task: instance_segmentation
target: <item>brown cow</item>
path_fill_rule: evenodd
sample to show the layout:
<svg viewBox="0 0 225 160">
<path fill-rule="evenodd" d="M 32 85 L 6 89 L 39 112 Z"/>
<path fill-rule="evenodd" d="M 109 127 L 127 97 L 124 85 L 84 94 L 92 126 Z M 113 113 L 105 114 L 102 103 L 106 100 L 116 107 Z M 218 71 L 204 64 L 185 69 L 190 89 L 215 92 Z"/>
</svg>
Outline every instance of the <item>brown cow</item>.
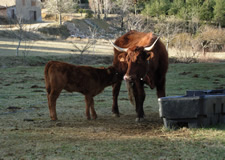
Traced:
<svg viewBox="0 0 225 160">
<path fill-rule="evenodd" d="M 137 114 L 137 121 L 144 119 L 144 114 L 143 105 L 145 98 L 144 84 L 149 85 L 151 89 L 156 87 L 157 93 L 158 98 L 165 96 L 165 90 L 166 74 L 168 67 L 168 54 L 166 49 L 163 43 L 155 36 L 151 33 L 147 33 L 134 31 L 130 31 L 116 40 L 115 43 L 112 43 L 114 47 L 114 55 L 113 66 L 117 69 L 120 74 L 125 75 L 123 79 L 130 83 L 128 83 L 130 88 L 128 91 L 132 91 L 135 99 L 136 110 Z M 113 113 L 119 116 L 119 112 L 118 105 L 117 101 L 121 84 L 121 81 L 113 85 L 113 104 L 112 109 Z"/>
<path fill-rule="evenodd" d="M 78 66 L 62 62 L 54 61 L 50 61 L 46 64 L 44 73 L 45 75 L 45 82 L 47 93 L 48 103 L 50 114 L 51 120 L 57 120 L 56 107 L 56 101 L 60 94 L 63 89 L 69 92 L 77 92 L 81 93 L 85 95 L 86 109 L 86 113 L 87 119 L 90 119 L 90 114 L 89 110 L 91 110 L 92 118 L 94 119 L 98 118 L 94 108 L 94 102 L 93 97 L 103 91 L 106 86 L 109 86 L 117 82 L 118 79 L 122 80 L 121 79 L 115 69 L 111 66 L 107 68 L 95 68 L 88 66 Z"/>
</svg>

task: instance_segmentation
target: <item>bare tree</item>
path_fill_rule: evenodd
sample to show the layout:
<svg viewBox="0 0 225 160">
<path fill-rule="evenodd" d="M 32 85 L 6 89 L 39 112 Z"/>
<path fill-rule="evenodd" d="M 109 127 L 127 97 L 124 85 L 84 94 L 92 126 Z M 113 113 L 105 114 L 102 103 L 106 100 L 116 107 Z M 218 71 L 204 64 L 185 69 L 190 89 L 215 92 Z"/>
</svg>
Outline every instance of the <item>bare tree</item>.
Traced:
<svg viewBox="0 0 225 160">
<path fill-rule="evenodd" d="M 82 56 L 84 52 L 85 52 L 90 48 L 96 44 L 97 40 L 94 38 L 96 38 L 96 34 L 97 32 L 96 28 L 92 29 L 93 28 L 89 28 L 89 31 L 90 35 L 87 40 L 87 42 L 82 45 L 77 45 L 77 43 L 73 41 L 70 42 L 73 44 L 74 48 L 78 50 Z"/>
<path fill-rule="evenodd" d="M 106 19 L 112 8 L 111 5 L 112 7 L 111 1 L 109 0 L 103 0 L 104 6 L 104 18 Z"/>
<path fill-rule="evenodd" d="M 22 52 L 24 56 L 28 55 L 29 52 L 32 47 L 32 45 L 35 41 L 36 40 L 40 37 L 36 32 L 38 29 L 39 25 L 32 25 L 30 22 L 26 21 L 21 17 L 17 17 L 17 19 L 14 19 L 10 21 L 10 23 L 9 27 L 6 31 L 10 36 L 19 41 L 16 47 L 16 56 L 19 56 L 21 47 L 23 48 L 23 50 Z"/>
<path fill-rule="evenodd" d="M 120 19 L 120 27 L 123 28 L 125 27 L 125 20 L 127 16 L 130 13 L 129 10 L 132 6 L 132 1 L 128 0 L 117 0 L 114 4 L 114 9 L 116 13 L 117 13 Z"/>
<path fill-rule="evenodd" d="M 168 50 L 170 42 L 174 39 L 177 34 L 183 32 L 184 28 L 183 29 L 184 24 L 181 22 L 176 21 L 178 20 L 172 19 L 174 20 L 164 21 L 158 21 L 158 22 L 155 26 L 155 30 L 157 33 L 158 34 L 162 36 L 166 39 L 166 49 Z"/>
<path fill-rule="evenodd" d="M 47 10 L 51 13 L 55 13 L 59 14 L 59 24 L 62 25 L 62 13 L 67 13 L 72 12 L 77 4 L 78 3 L 73 1 L 75 0 L 49 0 L 45 1 L 44 5 Z"/>
<path fill-rule="evenodd" d="M 21 47 L 21 44 L 23 41 L 27 43 L 24 43 L 24 49 L 25 49 L 27 53 L 30 47 L 27 47 L 31 45 L 31 41 L 36 39 L 36 37 L 33 37 L 35 30 L 37 30 L 37 28 L 32 27 L 30 23 L 25 22 L 23 18 L 22 17 L 18 17 L 18 18 L 12 21 L 11 20 L 10 29 L 7 31 L 14 37 L 18 40 L 18 42 L 16 50 L 16 56 L 20 55 L 19 54 L 19 51 Z"/>
<path fill-rule="evenodd" d="M 89 5 L 92 11 L 94 12 L 96 18 L 96 15 L 99 20 L 100 18 L 100 16 L 102 12 L 102 5 L 101 0 L 90 0 L 89 3 Z"/>
<path fill-rule="evenodd" d="M 18 28 L 18 31 L 15 31 L 15 34 L 18 40 L 18 43 L 16 51 L 16 56 L 20 55 L 19 54 L 19 49 L 21 45 L 21 41 L 23 40 L 23 36 L 24 28 L 23 30 L 24 26 L 23 19 L 22 18 L 18 18 L 16 21 L 18 22 L 16 23 Z"/>
<path fill-rule="evenodd" d="M 203 54 L 205 57 L 206 55 L 206 50 L 209 46 L 211 42 L 206 40 L 204 40 L 200 43 L 202 48 Z"/>
<path fill-rule="evenodd" d="M 145 26 L 144 23 L 144 19 L 142 15 L 129 14 L 127 17 L 127 31 L 132 30 L 144 31 L 147 29 L 143 26 Z"/>
<path fill-rule="evenodd" d="M 101 17 L 100 15 L 104 13 L 104 18 L 108 18 L 107 17 L 110 12 L 112 8 L 112 4 L 110 0 L 89 0 L 89 5 L 92 11 L 93 11 L 96 17 L 97 14 L 97 18 L 101 19 L 99 18 Z"/>
</svg>

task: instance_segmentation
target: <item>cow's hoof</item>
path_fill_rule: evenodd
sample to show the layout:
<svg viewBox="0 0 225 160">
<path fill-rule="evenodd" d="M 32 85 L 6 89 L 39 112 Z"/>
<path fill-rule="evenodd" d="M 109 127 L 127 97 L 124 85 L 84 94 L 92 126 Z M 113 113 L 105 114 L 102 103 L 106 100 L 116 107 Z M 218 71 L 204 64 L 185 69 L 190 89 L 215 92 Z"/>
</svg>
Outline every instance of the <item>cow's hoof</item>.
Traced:
<svg viewBox="0 0 225 160">
<path fill-rule="evenodd" d="M 91 120 L 91 117 L 87 117 L 87 120 Z"/>
<path fill-rule="evenodd" d="M 120 117 L 120 114 L 118 113 L 113 113 L 113 117 Z"/>
<path fill-rule="evenodd" d="M 97 119 L 97 115 L 91 117 L 93 118 L 91 119 L 96 120 Z"/>
<path fill-rule="evenodd" d="M 136 118 L 135 121 L 139 123 L 142 122 L 146 121 L 145 120 L 144 118 Z"/>
<path fill-rule="evenodd" d="M 59 118 L 55 118 L 51 117 L 51 121 L 57 121 L 58 119 Z"/>
</svg>

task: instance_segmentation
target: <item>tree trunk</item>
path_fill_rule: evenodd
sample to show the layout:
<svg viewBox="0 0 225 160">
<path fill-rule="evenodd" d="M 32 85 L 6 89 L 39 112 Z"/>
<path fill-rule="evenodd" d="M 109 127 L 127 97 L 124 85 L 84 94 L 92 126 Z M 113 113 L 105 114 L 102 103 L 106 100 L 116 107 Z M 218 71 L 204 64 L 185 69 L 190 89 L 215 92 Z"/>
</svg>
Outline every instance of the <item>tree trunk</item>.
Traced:
<svg viewBox="0 0 225 160">
<path fill-rule="evenodd" d="M 59 16 L 59 23 L 61 27 L 62 24 L 62 13 L 60 11 Z"/>
<path fill-rule="evenodd" d="M 122 16 L 121 25 L 122 30 L 124 27 L 123 17 Z"/>
<path fill-rule="evenodd" d="M 19 54 L 19 50 L 21 43 L 22 39 L 19 39 L 18 45 L 16 51 L 16 56 L 20 55 Z"/>
<path fill-rule="evenodd" d="M 98 9 L 97 14 L 97 18 L 100 19 L 100 4 L 98 2 Z"/>
<path fill-rule="evenodd" d="M 134 7 L 135 13 L 135 17 L 137 14 L 137 5 L 135 3 Z"/>
<path fill-rule="evenodd" d="M 221 22 L 219 22 L 219 29 L 223 28 L 221 26 Z"/>
<path fill-rule="evenodd" d="M 104 14 L 104 19 L 107 19 L 107 15 L 105 11 Z"/>
<path fill-rule="evenodd" d="M 169 39 L 168 37 L 166 44 L 166 49 L 168 53 L 169 43 Z"/>
</svg>

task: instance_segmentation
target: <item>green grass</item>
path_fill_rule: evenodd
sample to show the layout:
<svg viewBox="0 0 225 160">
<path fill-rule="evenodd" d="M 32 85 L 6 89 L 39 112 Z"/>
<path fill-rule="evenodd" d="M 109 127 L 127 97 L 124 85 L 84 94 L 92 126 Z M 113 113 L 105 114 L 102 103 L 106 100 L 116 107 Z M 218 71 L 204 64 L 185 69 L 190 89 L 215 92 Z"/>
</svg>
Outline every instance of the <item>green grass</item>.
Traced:
<svg viewBox="0 0 225 160">
<path fill-rule="evenodd" d="M 57 110 L 59 121 L 54 122 L 50 121 L 46 95 L 44 84 L 44 65 L 50 57 L 34 57 L 30 59 L 33 65 L 32 67 L 29 63 L 21 63 L 19 58 L 4 59 L 5 65 L 0 67 L 0 135 L 0 159 L 82 159 L 144 159 L 210 159 L 221 160 L 225 159 L 225 124 L 199 129 L 193 129 L 183 128 L 176 130 L 169 130 L 164 128 L 158 113 L 158 103 L 155 91 L 145 87 L 146 95 L 144 106 L 147 121 L 141 124 L 135 123 L 135 108 L 129 104 L 125 85 L 123 83 L 119 97 L 119 104 L 122 115 L 118 118 L 112 116 L 111 110 L 112 100 L 112 91 L 111 87 L 107 87 L 104 92 L 95 97 L 95 108 L 99 119 L 87 121 L 85 115 L 85 109 L 84 96 L 78 93 L 70 93 L 63 91 L 57 101 Z M 224 73 L 225 63 L 198 63 L 186 64 L 179 63 L 170 65 L 167 76 L 167 96 L 185 95 L 186 90 L 198 90 L 217 89 L 225 87 L 225 78 Z M 57 59 L 76 63 L 77 61 L 61 57 L 54 57 Z M 17 107 L 20 109 L 9 109 L 9 107 Z M 107 67 L 111 63 L 102 63 Z M 102 57 L 102 62 L 109 62 Z"/>
<path fill-rule="evenodd" d="M 170 64 L 169 69 L 167 76 L 167 90 L 168 95 L 176 95 L 185 94 L 186 89 L 187 90 L 202 90 L 219 89 L 223 89 L 225 86 L 225 82 L 224 84 L 225 78 L 224 63 L 192 63 L 190 64 Z"/>
</svg>

